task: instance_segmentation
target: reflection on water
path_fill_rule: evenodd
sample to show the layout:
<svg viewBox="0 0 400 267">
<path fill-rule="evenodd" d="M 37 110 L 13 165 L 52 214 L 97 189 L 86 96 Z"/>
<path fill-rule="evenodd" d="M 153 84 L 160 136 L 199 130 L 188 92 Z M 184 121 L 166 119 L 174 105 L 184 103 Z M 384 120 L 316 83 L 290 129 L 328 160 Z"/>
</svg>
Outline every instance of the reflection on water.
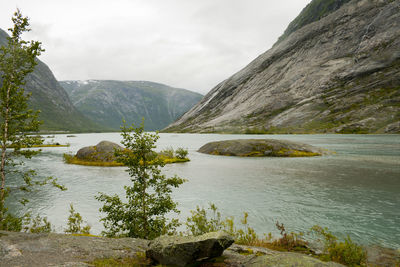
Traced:
<svg viewBox="0 0 400 267">
<path fill-rule="evenodd" d="M 216 203 L 224 216 L 234 216 L 238 221 L 244 211 L 248 211 L 250 224 L 260 233 L 269 232 L 277 233 L 274 227 L 276 220 L 283 222 L 289 231 L 306 231 L 315 224 L 329 227 L 334 233 L 343 235 L 348 234 L 357 241 L 364 243 L 375 243 L 400 249 L 400 135 L 274 135 L 266 136 L 200 134 L 160 134 L 158 150 L 169 146 L 188 148 L 191 162 L 166 166 L 163 171 L 168 175 L 176 174 L 189 180 L 174 192 L 174 198 L 179 202 L 180 216 L 184 220 L 197 205 L 206 205 L 210 202 Z M 73 203 L 75 207 L 92 226 L 92 230 L 96 234 L 102 230 L 102 225 L 99 221 L 101 215 L 98 210 L 101 204 L 93 198 L 99 192 L 124 195 L 123 186 L 131 182 L 123 167 L 111 168 L 92 167 L 63 164 L 62 154 L 68 152 L 75 153 L 80 147 L 97 144 L 100 140 L 121 141 L 118 132 L 105 134 L 79 134 L 74 138 L 68 138 L 64 135 L 56 135 L 53 141 L 72 144 L 67 148 L 44 148 L 41 154 L 27 163 L 27 167 L 37 170 L 40 176 L 53 176 L 58 178 L 60 182 L 68 187 L 68 191 L 62 192 L 50 187 L 31 193 L 31 202 L 23 209 L 19 206 L 11 206 L 12 210 L 22 213 L 29 209 L 48 217 L 56 227 L 57 231 L 62 232 L 67 220 L 69 203 Z M 314 158 L 241 158 L 206 155 L 195 151 L 206 142 L 239 138 L 274 138 L 303 142 L 337 152 L 336 154 Z"/>
</svg>

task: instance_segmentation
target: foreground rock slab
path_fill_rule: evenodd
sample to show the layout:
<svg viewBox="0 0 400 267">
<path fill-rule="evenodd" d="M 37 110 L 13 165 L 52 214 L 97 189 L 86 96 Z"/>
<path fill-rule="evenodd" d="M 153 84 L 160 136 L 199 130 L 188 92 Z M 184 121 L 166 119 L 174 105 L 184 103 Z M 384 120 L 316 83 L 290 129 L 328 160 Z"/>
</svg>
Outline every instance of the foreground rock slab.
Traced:
<svg viewBox="0 0 400 267">
<path fill-rule="evenodd" d="M 309 145 L 285 140 L 265 139 L 239 139 L 235 140 L 230 140 L 211 142 L 206 144 L 199 149 L 198 152 L 215 155 L 235 156 L 246 157 L 300 157 L 319 156 L 323 154 L 323 150 Z"/>
<path fill-rule="evenodd" d="M 127 238 L 120 238 L 116 239 L 99 237 L 77 236 L 51 233 L 49 234 L 33 234 L 25 233 L 0 231 L 0 266 L 19 266 L 23 267 L 40 266 L 91 266 L 86 263 L 101 258 L 121 258 L 136 257 L 138 253 L 143 253 L 148 245 L 148 241 L 139 239 Z"/>
<path fill-rule="evenodd" d="M 271 266 L 291 267 L 295 266 L 298 267 L 342 267 L 345 265 L 333 262 L 324 262 L 310 256 L 304 255 L 304 254 L 275 251 L 267 248 L 238 245 L 234 244 L 224 252 L 222 256 L 225 266 L 234 267 L 267 267 Z"/>
<path fill-rule="evenodd" d="M 223 253 L 225 249 L 232 245 L 234 241 L 230 235 L 222 232 L 213 232 L 198 236 L 162 236 L 150 242 L 149 248 L 146 252 L 146 256 L 154 260 L 159 263 L 170 265 L 185 266 L 196 261 L 207 258 L 219 257 Z"/>
</svg>

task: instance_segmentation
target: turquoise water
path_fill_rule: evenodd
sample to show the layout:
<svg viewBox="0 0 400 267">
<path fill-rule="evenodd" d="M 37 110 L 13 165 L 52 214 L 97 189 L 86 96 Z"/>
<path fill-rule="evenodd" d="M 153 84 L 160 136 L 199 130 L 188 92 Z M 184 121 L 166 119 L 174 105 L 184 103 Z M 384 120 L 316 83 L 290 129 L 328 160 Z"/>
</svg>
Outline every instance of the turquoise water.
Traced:
<svg viewBox="0 0 400 267">
<path fill-rule="evenodd" d="M 171 146 L 175 148 L 184 147 L 189 150 L 190 163 L 168 165 L 162 170 L 169 176 L 176 174 L 189 180 L 174 192 L 174 198 L 179 202 L 180 218 L 184 220 L 197 205 L 207 206 L 209 202 L 215 203 L 224 216 L 234 216 L 238 222 L 244 211 L 249 212 L 249 222 L 260 234 L 271 232 L 276 233 L 275 221 L 283 222 L 289 231 L 306 231 L 315 224 L 326 226 L 336 234 L 344 236 L 348 234 L 356 241 L 366 244 L 376 244 L 400 249 L 400 135 L 253 135 L 183 134 L 161 134 L 157 150 Z M 102 231 L 101 216 L 98 210 L 102 204 L 93 199 L 97 192 L 124 195 L 123 185 L 129 184 L 129 177 L 124 167 L 109 168 L 72 165 L 63 164 L 62 153 L 75 153 L 80 147 L 97 144 L 100 140 L 120 141 L 120 135 L 116 133 L 77 134 L 75 138 L 69 138 L 64 135 L 56 135 L 52 141 L 71 144 L 69 148 L 44 148 L 40 155 L 27 162 L 27 167 L 37 170 L 39 176 L 53 176 L 58 178 L 61 183 L 69 188 L 65 193 L 50 187 L 45 187 L 30 194 L 31 202 L 25 207 L 11 206 L 12 210 L 21 214 L 28 210 L 48 217 L 58 232 L 62 232 L 66 225 L 68 215 L 69 203 L 73 203 L 76 209 L 92 227 L 92 233 L 97 234 Z M 337 152 L 328 156 L 309 158 L 241 158 L 207 155 L 196 152 L 206 142 L 240 138 L 266 138 L 283 139 L 302 142 Z M 11 186 L 18 186 L 18 181 L 12 181 Z"/>
</svg>

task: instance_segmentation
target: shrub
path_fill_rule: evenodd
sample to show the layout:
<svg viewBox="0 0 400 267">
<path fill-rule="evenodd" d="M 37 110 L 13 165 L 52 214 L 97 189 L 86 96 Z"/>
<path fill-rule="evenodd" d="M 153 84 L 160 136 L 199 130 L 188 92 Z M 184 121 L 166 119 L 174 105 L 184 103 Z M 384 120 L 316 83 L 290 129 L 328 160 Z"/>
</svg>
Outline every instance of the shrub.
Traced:
<svg viewBox="0 0 400 267">
<path fill-rule="evenodd" d="M 235 227 L 234 219 L 233 217 L 229 217 L 224 220 L 221 220 L 221 215 L 214 203 L 213 205 L 211 202 L 208 209 L 201 208 L 197 206 L 195 211 L 191 211 L 192 216 L 187 218 L 186 224 L 187 230 L 190 234 L 195 235 L 201 235 L 210 232 L 216 231 L 223 230 L 227 232 L 235 238 L 236 243 L 240 244 L 249 245 L 254 245 L 258 239 L 258 237 L 253 228 L 249 227 L 247 220 L 249 214 L 245 212 L 243 220 L 241 222 L 244 229 L 239 228 L 239 229 Z"/>
<path fill-rule="evenodd" d="M 82 216 L 77 212 L 75 210 L 72 203 L 70 205 L 69 215 L 67 224 L 68 228 L 64 230 L 66 233 L 77 234 L 90 234 L 91 225 L 82 226 L 83 222 Z"/>
<path fill-rule="evenodd" d="M 187 158 L 188 152 L 188 150 L 180 147 L 181 148 L 177 148 L 175 152 L 177 158 L 182 159 L 183 159 Z"/>
<path fill-rule="evenodd" d="M 358 245 L 353 242 L 349 236 L 345 237 L 344 242 L 338 240 L 338 238 L 331 233 L 327 228 L 323 228 L 320 226 L 316 225 L 311 228 L 311 232 L 322 238 L 321 242 L 322 241 L 324 245 L 324 254 L 321 259 L 335 261 L 344 264 L 348 266 L 365 266 L 366 262 L 367 255 L 363 247 Z"/>
<path fill-rule="evenodd" d="M 288 233 L 286 230 L 285 226 L 277 221 L 276 224 L 277 229 L 280 231 L 281 236 L 282 237 L 272 242 L 273 245 L 277 247 L 283 248 L 288 251 L 296 251 L 307 250 L 307 242 L 303 239 L 303 235 L 304 235 L 302 232 L 298 233 L 292 232 Z"/>
<path fill-rule="evenodd" d="M 158 154 L 161 156 L 168 158 L 174 158 L 174 149 L 171 147 L 169 147 L 164 149 Z"/>
<path fill-rule="evenodd" d="M 46 217 L 42 217 L 38 215 L 32 219 L 30 214 L 26 214 L 23 220 L 24 220 L 24 230 L 25 232 L 34 233 L 49 233 L 54 231 L 53 227 Z"/>
<path fill-rule="evenodd" d="M 187 229 L 190 234 L 195 236 L 224 229 L 224 224 L 221 220 L 221 214 L 217 211 L 217 207 L 214 204 L 210 203 L 208 209 L 201 208 L 197 206 L 195 211 L 192 210 L 190 211 L 192 216 L 187 218 L 186 225 Z"/>
</svg>

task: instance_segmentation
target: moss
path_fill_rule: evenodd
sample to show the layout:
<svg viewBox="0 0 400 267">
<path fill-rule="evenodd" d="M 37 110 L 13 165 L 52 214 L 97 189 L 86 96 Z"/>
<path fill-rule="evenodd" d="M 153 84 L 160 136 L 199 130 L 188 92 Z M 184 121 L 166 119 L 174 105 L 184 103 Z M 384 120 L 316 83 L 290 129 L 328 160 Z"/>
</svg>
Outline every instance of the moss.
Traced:
<svg viewBox="0 0 400 267">
<path fill-rule="evenodd" d="M 322 156 L 320 155 L 322 154 L 313 152 L 296 150 L 280 149 L 282 150 L 277 151 L 275 155 L 279 157 L 307 157 Z"/>
<path fill-rule="evenodd" d="M 75 234 L 71 234 L 71 236 L 80 236 L 95 237 L 100 237 L 100 236 L 89 234 L 81 234 L 73 233 Z"/>
<path fill-rule="evenodd" d="M 247 255 L 245 256 L 249 255 L 253 255 L 254 253 L 254 251 L 252 249 L 248 248 L 245 249 L 240 251 L 239 254 L 243 255 Z"/>
<path fill-rule="evenodd" d="M 100 267 L 107 267 L 111 266 L 122 267 L 143 266 L 150 266 L 151 262 L 151 260 L 147 258 L 144 252 L 137 252 L 135 257 L 115 258 L 104 258 L 96 259 L 93 261 L 87 263 L 91 266 Z"/>
<path fill-rule="evenodd" d="M 66 145 L 58 144 L 42 144 L 38 145 L 33 145 L 30 147 L 29 148 L 35 148 L 50 147 L 68 147 L 71 145 L 69 144 L 64 144 Z M 12 146 L 7 146 L 8 148 L 12 148 L 15 146 L 10 145 Z M 27 146 L 22 146 L 24 147 L 20 147 L 23 148 L 28 148 Z"/>
<path fill-rule="evenodd" d="M 115 161 L 108 162 L 104 161 L 87 161 L 79 159 L 75 156 L 68 154 L 64 154 L 64 162 L 68 164 L 73 164 L 87 166 L 108 167 L 119 167 L 124 166 L 123 164 Z M 187 162 L 191 160 L 189 158 L 185 158 L 181 159 L 182 158 L 173 157 L 175 158 L 162 158 L 165 164 L 180 163 Z"/>
</svg>

